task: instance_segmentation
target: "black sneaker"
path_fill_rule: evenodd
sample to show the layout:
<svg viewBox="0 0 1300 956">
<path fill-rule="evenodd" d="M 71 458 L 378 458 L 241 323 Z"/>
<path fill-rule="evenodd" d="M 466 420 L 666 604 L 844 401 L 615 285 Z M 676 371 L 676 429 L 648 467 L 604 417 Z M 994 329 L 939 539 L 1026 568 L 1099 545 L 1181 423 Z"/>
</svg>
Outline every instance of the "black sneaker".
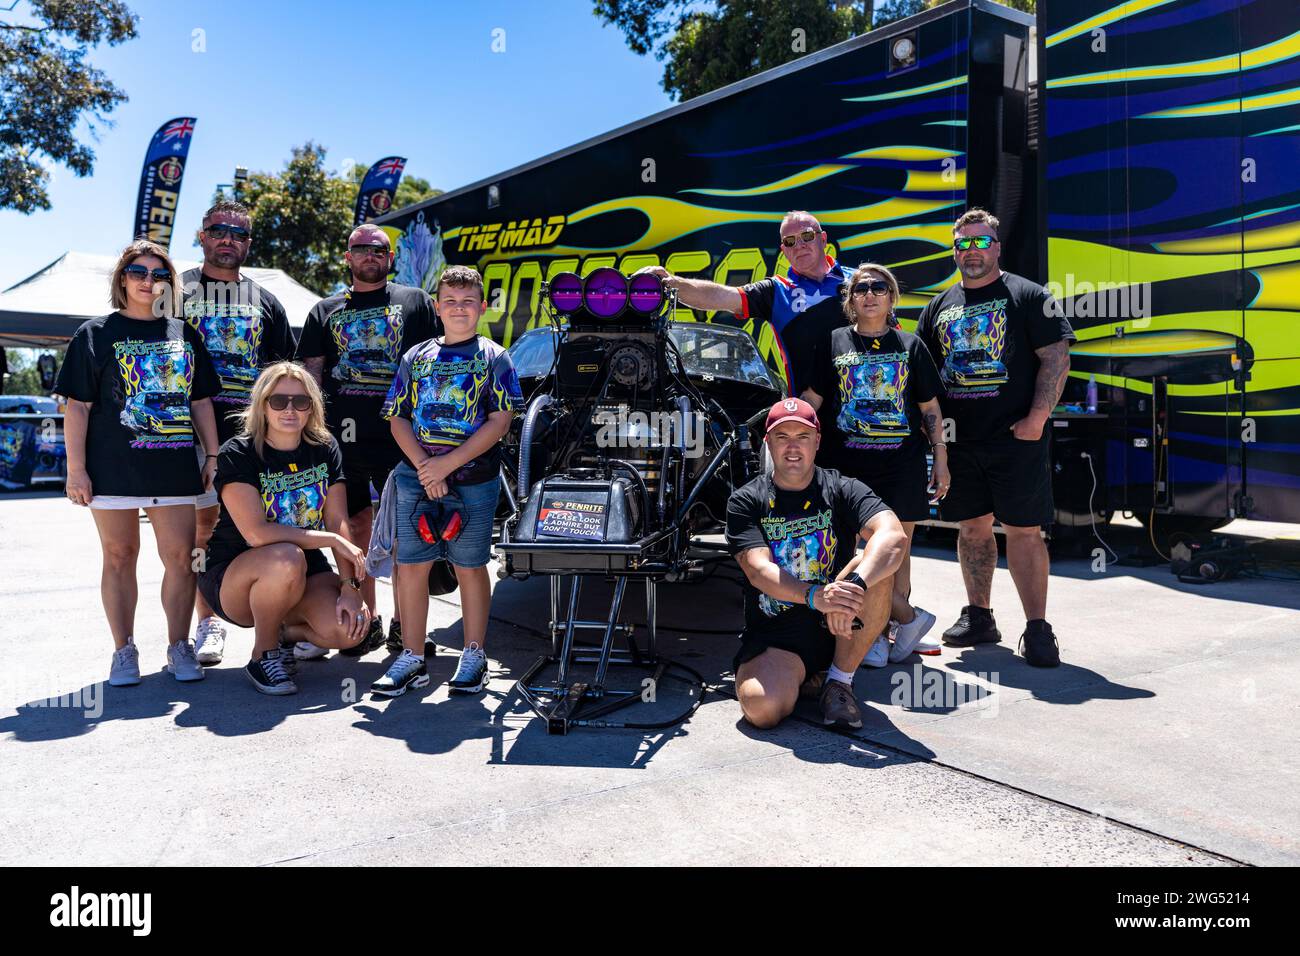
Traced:
<svg viewBox="0 0 1300 956">
<path fill-rule="evenodd" d="M 399 620 L 393 619 L 390 623 L 385 645 L 387 650 L 393 652 L 400 652 L 403 648 L 401 625 Z"/>
<path fill-rule="evenodd" d="M 1028 622 L 1020 641 L 1020 651 L 1029 665 L 1037 667 L 1056 667 L 1060 665 L 1059 645 L 1050 625 L 1046 620 L 1039 619 Z"/>
<path fill-rule="evenodd" d="M 259 660 L 251 661 L 245 667 L 246 674 L 259 692 L 277 696 L 297 693 L 298 689 L 296 685 L 284 670 L 281 651 L 277 649 L 264 652 Z"/>
<path fill-rule="evenodd" d="M 360 657 L 384 645 L 386 640 L 382 624 L 382 620 L 378 615 L 371 619 L 367 634 L 357 645 L 341 649 L 339 653 L 348 657 Z"/>
<path fill-rule="evenodd" d="M 457 693 L 477 693 L 482 691 L 488 679 L 488 668 L 485 653 L 475 641 L 463 650 L 457 670 L 449 682 L 449 691 Z"/>
<path fill-rule="evenodd" d="M 970 647 L 978 644 L 999 642 L 1001 637 L 990 609 L 974 606 L 964 606 L 957 622 L 943 633 L 942 640 L 944 644 L 957 647 Z"/>
<path fill-rule="evenodd" d="M 294 654 L 294 642 L 287 643 L 283 642 L 280 644 L 281 660 L 282 667 L 291 679 L 297 675 L 297 660 Z"/>
</svg>

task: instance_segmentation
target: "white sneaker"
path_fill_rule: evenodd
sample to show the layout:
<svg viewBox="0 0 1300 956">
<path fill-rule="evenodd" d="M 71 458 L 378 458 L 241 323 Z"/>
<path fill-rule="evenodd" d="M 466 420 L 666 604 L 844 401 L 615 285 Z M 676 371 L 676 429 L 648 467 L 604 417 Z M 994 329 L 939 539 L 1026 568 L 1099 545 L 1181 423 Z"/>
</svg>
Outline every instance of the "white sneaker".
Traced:
<svg viewBox="0 0 1300 956">
<path fill-rule="evenodd" d="M 200 620 L 196 628 L 194 646 L 196 657 L 199 663 L 205 665 L 219 664 L 223 659 L 226 631 L 223 622 L 214 615 Z"/>
<path fill-rule="evenodd" d="M 187 682 L 202 680 L 205 676 L 202 666 L 197 659 L 193 645 L 187 638 L 168 647 L 166 668 L 178 681 Z"/>
<path fill-rule="evenodd" d="M 933 632 L 923 636 L 914 649 L 914 653 L 922 655 L 933 656 L 940 655 L 942 651 L 942 645 L 941 634 Z"/>
<path fill-rule="evenodd" d="M 301 641 L 295 643 L 293 650 L 293 657 L 298 660 L 314 660 L 322 658 L 328 655 L 330 649 L 317 646 L 309 642 Z"/>
<path fill-rule="evenodd" d="M 936 620 L 935 615 L 919 607 L 914 607 L 914 620 L 906 624 L 899 624 L 894 633 L 894 643 L 889 652 L 888 659 L 890 663 L 899 663 L 915 652 L 919 643 L 932 628 Z"/>
<path fill-rule="evenodd" d="M 109 684 L 113 686 L 129 686 L 138 685 L 141 679 L 138 660 L 138 651 L 134 643 L 133 639 L 129 639 L 127 644 L 114 652 L 110 669 Z"/>
<path fill-rule="evenodd" d="M 881 634 L 874 643 L 864 659 L 862 666 L 877 668 L 885 667 L 889 662 L 889 640 L 887 634 Z"/>
</svg>

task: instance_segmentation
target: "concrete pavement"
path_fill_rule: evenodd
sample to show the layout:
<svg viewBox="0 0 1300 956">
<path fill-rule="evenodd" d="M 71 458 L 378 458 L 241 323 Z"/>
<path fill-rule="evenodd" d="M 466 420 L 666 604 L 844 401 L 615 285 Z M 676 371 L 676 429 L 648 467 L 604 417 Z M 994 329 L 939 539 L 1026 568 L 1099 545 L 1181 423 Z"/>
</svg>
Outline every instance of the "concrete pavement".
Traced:
<svg viewBox="0 0 1300 956">
<path fill-rule="evenodd" d="M 162 672 L 165 642 L 156 595 L 162 571 L 144 528 L 137 630 L 145 681 L 134 689 L 102 686 L 112 648 L 98 600 L 98 547 L 90 515 L 53 495 L 0 496 L 0 753 L 7 774 L 0 800 L 0 864 L 624 863 L 1217 864 L 1300 862 L 1300 813 L 1293 798 L 1300 762 L 1294 742 L 1300 684 L 1300 586 L 1279 580 L 1238 580 L 1210 586 L 1179 585 L 1165 567 L 1093 571 L 1089 560 L 1057 562 L 1050 608 L 1065 663 L 1058 671 L 1035 671 L 1012 653 L 1023 622 L 1005 570 L 995 580 L 994 605 L 1005 642 L 859 673 L 856 688 L 870 710 L 863 730 L 846 736 L 821 729 L 813 707 L 773 732 L 754 732 L 741 722 L 729 671 L 740 604 L 732 566 L 706 582 L 661 589 L 662 648 L 703 673 L 715 689 L 688 723 L 663 732 L 579 729 L 566 737 L 549 737 L 512 691 L 513 680 L 545 647 L 546 589 L 542 580 L 497 583 L 489 651 L 496 665 L 487 694 L 466 700 L 445 693 L 459 643 L 455 595 L 433 601 L 430 629 L 441 648 L 430 664 L 432 688 L 391 701 L 372 701 L 364 689 L 384 670 L 386 654 L 301 664 L 299 695 L 281 699 L 258 696 L 241 673 L 252 635 L 233 629 L 226 660 L 198 684 L 181 685 Z M 963 604 L 959 572 L 947 541 L 920 544 L 914 564 L 915 597 L 947 626 Z M 667 690 L 651 711 L 662 716 L 685 699 Z M 1121 551 L 1125 529 L 1112 529 L 1107 540 Z"/>
</svg>

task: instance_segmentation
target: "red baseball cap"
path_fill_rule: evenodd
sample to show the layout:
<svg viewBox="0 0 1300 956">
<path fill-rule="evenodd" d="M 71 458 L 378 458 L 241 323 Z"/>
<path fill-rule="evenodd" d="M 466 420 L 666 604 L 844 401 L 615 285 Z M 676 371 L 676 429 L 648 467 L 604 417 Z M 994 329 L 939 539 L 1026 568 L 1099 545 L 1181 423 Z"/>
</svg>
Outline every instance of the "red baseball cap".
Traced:
<svg viewBox="0 0 1300 956">
<path fill-rule="evenodd" d="M 820 425 L 816 412 L 809 403 L 797 398 L 787 398 L 777 402 L 771 407 L 766 421 L 765 432 L 769 432 L 778 425 L 786 421 L 798 421 L 811 427 L 820 433 Z"/>
</svg>

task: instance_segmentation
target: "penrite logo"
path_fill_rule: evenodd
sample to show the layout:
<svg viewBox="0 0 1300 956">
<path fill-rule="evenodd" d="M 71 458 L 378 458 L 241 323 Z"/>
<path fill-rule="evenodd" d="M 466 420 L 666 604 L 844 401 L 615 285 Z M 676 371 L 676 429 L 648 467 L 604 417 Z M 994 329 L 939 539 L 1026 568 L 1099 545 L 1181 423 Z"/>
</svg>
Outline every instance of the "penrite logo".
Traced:
<svg viewBox="0 0 1300 956">
<path fill-rule="evenodd" d="M 168 157 L 158 166 L 158 173 L 165 183 L 169 185 L 174 185 L 181 179 L 183 172 L 183 165 L 179 160 L 174 157 Z"/>
<path fill-rule="evenodd" d="M 131 927 L 134 936 L 148 936 L 151 930 L 151 893 L 81 893 L 78 886 L 73 885 L 69 893 L 56 893 L 51 898 L 50 924 L 55 927 Z"/>
<path fill-rule="evenodd" d="M 458 251 L 493 251 L 504 252 L 523 249 L 548 247 L 556 242 L 566 223 L 566 216 L 556 215 L 543 220 L 539 218 L 464 227 L 459 234 Z"/>
</svg>

